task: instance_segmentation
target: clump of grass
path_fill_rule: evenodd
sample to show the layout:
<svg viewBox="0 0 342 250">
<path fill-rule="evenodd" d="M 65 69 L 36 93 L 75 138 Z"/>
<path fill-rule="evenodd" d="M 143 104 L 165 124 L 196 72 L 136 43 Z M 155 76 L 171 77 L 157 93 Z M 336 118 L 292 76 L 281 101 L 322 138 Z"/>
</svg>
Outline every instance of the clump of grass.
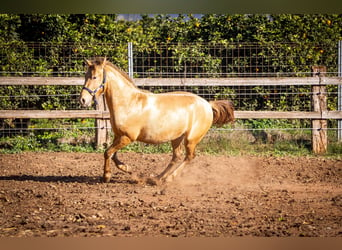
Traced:
<svg viewBox="0 0 342 250">
<path fill-rule="evenodd" d="M 32 137 L 17 135 L 19 136 L 13 137 L 4 137 L 0 139 L 0 152 L 5 153 L 16 153 L 24 151 L 31 151 L 41 147 L 40 143 L 36 138 Z"/>
<path fill-rule="evenodd" d="M 168 153 L 172 152 L 172 148 L 170 143 L 156 144 L 157 145 L 143 143 L 141 142 L 135 142 L 131 144 L 130 144 L 121 150 L 123 152 L 128 152 L 147 153 Z"/>
<path fill-rule="evenodd" d="M 340 159 L 342 159 L 342 142 L 330 142 L 328 145 L 328 151 L 326 155 L 327 156 L 331 156 L 336 157 Z"/>
<path fill-rule="evenodd" d="M 229 131 L 211 130 L 199 145 L 198 148 L 200 152 L 208 154 L 218 154 L 241 155 L 249 154 L 256 155 L 270 155 L 281 156 L 292 155 L 296 156 L 309 155 L 311 154 L 310 141 L 310 135 L 305 132 L 295 132 L 297 133 L 272 130 L 246 130 L 242 127 L 239 127 L 234 130 Z"/>
</svg>

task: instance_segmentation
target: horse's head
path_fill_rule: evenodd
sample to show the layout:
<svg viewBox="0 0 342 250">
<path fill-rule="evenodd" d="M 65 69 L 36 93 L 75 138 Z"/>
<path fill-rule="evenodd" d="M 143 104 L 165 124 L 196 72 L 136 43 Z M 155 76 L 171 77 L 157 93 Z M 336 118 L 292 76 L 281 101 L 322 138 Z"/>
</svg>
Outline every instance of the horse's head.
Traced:
<svg viewBox="0 0 342 250">
<path fill-rule="evenodd" d="M 86 61 L 88 67 L 87 71 L 85 75 L 85 81 L 84 85 L 80 94 L 79 100 L 80 104 L 84 107 L 89 107 L 91 104 L 93 98 L 96 104 L 97 97 L 98 98 L 104 91 L 104 85 L 106 81 L 106 73 L 104 69 L 104 67 L 106 63 L 106 58 L 100 58 L 102 59 L 97 59 L 93 61 L 87 60 Z"/>
</svg>

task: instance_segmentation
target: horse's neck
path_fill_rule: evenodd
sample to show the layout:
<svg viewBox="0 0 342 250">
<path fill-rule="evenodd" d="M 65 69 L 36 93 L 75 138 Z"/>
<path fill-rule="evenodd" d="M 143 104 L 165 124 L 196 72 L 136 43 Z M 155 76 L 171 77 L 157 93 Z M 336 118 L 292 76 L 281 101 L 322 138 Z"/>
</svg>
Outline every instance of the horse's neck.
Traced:
<svg viewBox="0 0 342 250">
<path fill-rule="evenodd" d="M 118 73 L 112 73 L 110 77 L 107 77 L 108 80 L 106 88 L 106 93 L 105 93 L 107 104 L 112 106 L 113 107 L 119 105 L 121 106 L 125 104 L 129 105 L 130 99 L 131 99 L 133 95 L 135 95 L 141 91 L 126 79 L 118 76 Z"/>
</svg>

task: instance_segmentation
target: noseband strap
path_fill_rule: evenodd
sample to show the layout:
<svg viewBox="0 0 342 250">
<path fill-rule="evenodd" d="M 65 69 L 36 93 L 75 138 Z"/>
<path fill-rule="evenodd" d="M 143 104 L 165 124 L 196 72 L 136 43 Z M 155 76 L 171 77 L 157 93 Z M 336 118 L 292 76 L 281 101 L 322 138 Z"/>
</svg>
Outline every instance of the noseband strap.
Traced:
<svg viewBox="0 0 342 250">
<path fill-rule="evenodd" d="M 93 96 L 95 105 L 99 104 L 98 103 L 96 99 L 96 96 L 95 96 L 98 91 L 102 88 L 104 88 L 106 81 L 106 72 L 103 68 L 103 77 L 102 84 L 99 86 L 94 90 L 89 89 L 89 88 L 84 86 L 83 89 L 89 92 L 90 95 Z"/>
</svg>

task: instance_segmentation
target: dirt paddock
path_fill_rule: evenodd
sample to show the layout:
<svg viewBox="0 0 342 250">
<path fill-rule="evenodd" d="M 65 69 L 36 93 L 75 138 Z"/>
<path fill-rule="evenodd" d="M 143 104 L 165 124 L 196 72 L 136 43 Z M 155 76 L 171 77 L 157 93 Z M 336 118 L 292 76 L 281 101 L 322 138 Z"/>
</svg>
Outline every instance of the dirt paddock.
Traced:
<svg viewBox="0 0 342 250">
<path fill-rule="evenodd" d="M 21 154 L 0 154 L 0 237 L 15 236 L 23 237 L 34 236 L 164 236 L 175 237 L 210 236 L 342 236 L 342 161 L 316 157 L 263 157 L 245 156 L 237 157 L 200 155 L 170 184 L 159 186 L 149 186 L 142 183 L 133 182 L 131 177 L 113 167 L 113 176 L 110 183 L 101 183 L 103 155 L 99 153 L 25 153 Z M 122 153 L 118 157 L 130 166 L 137 175 L 146 176 L 160 173 L 172 156 L 168 154 L 152 154 Z"/>
</svg>

